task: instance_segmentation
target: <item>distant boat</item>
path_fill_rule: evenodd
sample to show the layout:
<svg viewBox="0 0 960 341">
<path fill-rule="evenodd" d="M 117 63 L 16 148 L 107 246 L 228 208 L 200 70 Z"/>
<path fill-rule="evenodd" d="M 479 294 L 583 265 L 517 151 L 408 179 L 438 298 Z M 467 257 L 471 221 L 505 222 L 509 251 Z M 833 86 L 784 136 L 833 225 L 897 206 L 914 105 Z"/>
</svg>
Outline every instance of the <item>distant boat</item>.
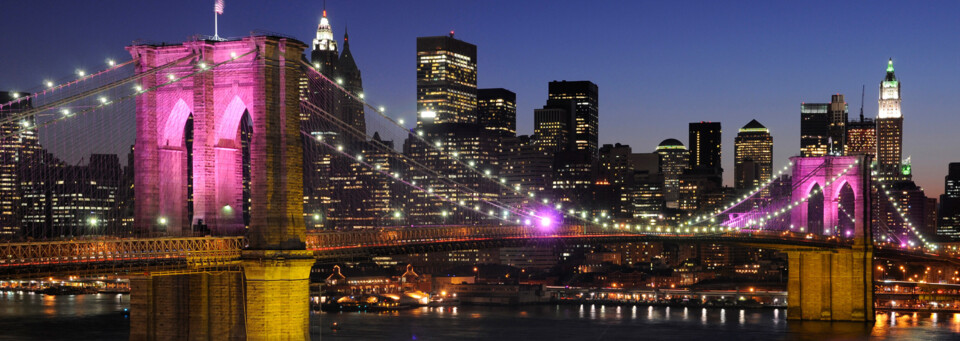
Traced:
<svg viewBox="0 0 960 341">
<path fill-rule="evenodd" d="M 432 296 L 428 302 L 427 306 L 433 307 L 452 306 L 458 306 L 460 303 L 460 299 L 455 296 L 449 297 Z"/>
</svg>

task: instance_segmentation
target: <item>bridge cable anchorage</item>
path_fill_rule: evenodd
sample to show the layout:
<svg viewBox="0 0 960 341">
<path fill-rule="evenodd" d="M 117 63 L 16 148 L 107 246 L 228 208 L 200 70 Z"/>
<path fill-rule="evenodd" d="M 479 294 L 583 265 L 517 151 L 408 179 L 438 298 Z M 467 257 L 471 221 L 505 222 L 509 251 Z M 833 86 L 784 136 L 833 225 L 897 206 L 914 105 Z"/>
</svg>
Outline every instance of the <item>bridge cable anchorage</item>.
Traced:
<svg viewBox="0 0 960 341">
<path fill-rule="evenodd" d="M 442 149 L 426 140 L 422 135 L 422 130 L 415 133 L 410 132 L 410 136 L 419 140 L 426 146 L 440 154 L 445 156 L 450 160 L 465 167 L 466 170 L 479 175 L 485 179 L 490 179 L 490 181 L 498 186 L 516 194 L 523 195 L 523 193 L 514 187 L 507 185 L 503 178 L 499 182 L 494 180 L 490 175 L 483 172 L 477 167 L 457 156 L 456 152 L 452 153 L 445 153 Z M 338 82 L 334 82 L 318 71 L 311 65 L 305 62 L 301 61 L 304 67 L 309 70 L 310 74 L 319 78 L 348 96 L 355 101 L 372 110 L 385 119 L 393 125 L 402 129 L 404 131 L 408 131 L 401 123 L 391 117 L 385 115 L 385 111 L 382 107 L 377 108 L 365 101 L 362 95 L 355 94 L 347 90 Z M 590 224 L 590 220 L 586 219 L 583 215 L 579 216 L 570 213 L 561 209 L 557 209 L 558 213 Z M 548 200 L 543 203 L 548 207 L 553 204 Z M 593 221 L 594 224 L 601 225 L 598 221 Z M 580 210 L 585 214 L 587 210 Z"/>
<path fill-rule="evenodd" d="M 402 162 L 411 164 L 435 176 L 439 179 L 448 183 L 487 204 L 495 207 L 502 212 L 509 212 L 520 216 L 535 217 L 535 212 L 517 210 L 504 203 L 494 200 L 479 198 L 482 194 L 466 185 L 446 177 L 427 166 L 397 151 L 364 132 L 350 125 L 326 111 L 307 101 L 303 101 L 302 105 L 312 113 L 322 115 L 336 124 L 342 129 L 359 138 L 366 140 L 383 152 L 389 153 L 393 157 L 398 159 Z M 404 181 L 396 173 L 392 174 L 381 168 L 367 161 L 360 155 L 355 156 L 339 146 L 335 147 L 322 138 L 315 141 L 340 154 L 355 161 L 376 172 L 400 182 L 408 186 L 424 192 L 428 192 L 438 199 L 457 205 L 456 201 L 444 195 L 433 193 L 426 188 Z M 483 211 L 460 205 L 482 214 L 488 213 Z M 301 131 L 304 136 L 313 139 L 309 132 Z M 511 221 L 498 216 L 497 219 L 509 222 Z"/>
<path fill-rule="evenodd" d="M 136 98 L 138 96 L 184 80 L 203 73 L 211 71 L 220 66 L 237 60 L 245 56 L 255 52 L 255 49 L 233 58 L 200 69 L 179 77 L 171 75 L 168 81 L 148 88 L 142 88 L 137 86 L 134 93 L 115 100 L 104 100 L 101 96 L 101 104 L 81 111 L 76 113 L 72 113 L 40 124 L 32 124 L 23 129 L 25 127 L 20 127 L 20 129 L 9 133 L 0 135 L 0 139 L 6 139 L 18 135 L 24 131 L 35 131 L 41 128 L 49 126 L 73 117 L 80 116 L 109 106 L 113 104 Z M 55 102 L 59 105 L 49 105 L 26 112 L 19 117 L 28 116 L 32 116 L 56 106 L 57 107 L 75 100 L 88 97 L 104 91 L 116 88 L 120 85 L 133 80 L 138 80 L 149 74 L 155 73 L 195 56 L 191 55 L 140 74 L 90 91 L 84 92 L 85 96 L 71 96 L 70 101 L 62 100 Z M 0 125 L 14 121 L 11 117 L 10 118 L 0 121 Z"/>
<path fill-rule="evenodd" d="M 50 103 L 46 103 L 38 107 L 26 110 L 22 112 L 0 119 L 0 125 L 18 121 L 52 109 L 61 107 L 65 104 L 89 97 L 102 92 L 116 88 L 127 83 L 139 80 L 147 76 L 153 75 L 159 72 L 175 66 L 181 63 L 196 57 L 196 54 L 191 53 L 184 57 L 152 69 L 96 88 L 91 90 L 84 91 L 80 93 L 56 100 Z"/>
<path fill-rule="evenodd" d="M 0 103 L 0 113 L 4 107 L 8 107 L 20 102 L 36 98 L 49 93 L 51 94 L 66 87 L 100 76 L 111 71 L 120 69 L 137 61 L 137 59 L 132 59 L 117 65 L 113 60 L 108 60 L 108 68 L 93 74 L 88 74 L 84 73 L 80 78 L 56 84 L 51 81 L 45 81 L 42 86 L 33 89 L 38 89 L 24 96 L 19 94 L 14 100 L 12 100 L 5 103 Z"/>
</svg>

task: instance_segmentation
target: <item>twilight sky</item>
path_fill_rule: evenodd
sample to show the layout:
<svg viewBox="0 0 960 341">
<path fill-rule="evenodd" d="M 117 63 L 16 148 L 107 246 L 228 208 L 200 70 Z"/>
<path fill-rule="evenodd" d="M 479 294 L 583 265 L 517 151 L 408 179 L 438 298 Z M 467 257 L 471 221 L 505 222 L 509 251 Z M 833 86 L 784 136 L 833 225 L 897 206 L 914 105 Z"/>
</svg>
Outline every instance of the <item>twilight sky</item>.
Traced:
<svg viewBox="0 0 960 341">
<path fill-rule="evenodd" d="M 636 152 L 651 152 L 661 140 L 673 137 L 687 143 L 687 122 L 720 121 L 723 125 L 723 153 L 726 184 L 732 184 L 733 140 L 737 130 L 754 117 L 771 129 L 774 139 L 775 168 L 782 167 L 788 157 L 799 153 L 799 107 L 801 102 L 828 102 L 832 93 L 846 94 L 852 120 L 859 115 L 861 85 L 866 85 L 864 116 L 876 117 L 878 85 L 884 74 L 887 58 L 893 58 L 902 89 L 905 137 L 904 155 L 912 157 L 916 181 L 932 196 L 941 194 L 948 161 L 960 161 L 960 120 L 955 110 L 960 106 L 956 83 L 960 78 L 959 2 L 861 1 L 748 2 L 688 1 L 415 1 L 329 0 L 326 8 L 338 40 L 348 25 L 353 53 L 363 75 L 366 98 L 373 104 L 385 106 L 389 115 L 415 120 L 415 37 L 456 32 L 457 38 L 478 45 L 478 87 L 504 87 L 517 93 L 519 133 L 532 133 L 533 109 L 544 105 L 550 80 L 591 80 L 600 86 L 600 143 L 626 143 Z M 130 59 L 123 47 L 135 40 L 179 42 L 196 33 L 213 34 L 213 0 L 123 1 L 34 1 L 5 1 L 0 9 L 0 89 L 21 91 L 39 86 L 42 80 L 68 78 L 77 68 L 100 69 L 107 58 Z M 220 36 L 241 37 L 256 29 L 283 33 L 309 43 L 313 37 L 324 1 L 226 1 L 225 12 L 220 18 Z"/>
</svg>

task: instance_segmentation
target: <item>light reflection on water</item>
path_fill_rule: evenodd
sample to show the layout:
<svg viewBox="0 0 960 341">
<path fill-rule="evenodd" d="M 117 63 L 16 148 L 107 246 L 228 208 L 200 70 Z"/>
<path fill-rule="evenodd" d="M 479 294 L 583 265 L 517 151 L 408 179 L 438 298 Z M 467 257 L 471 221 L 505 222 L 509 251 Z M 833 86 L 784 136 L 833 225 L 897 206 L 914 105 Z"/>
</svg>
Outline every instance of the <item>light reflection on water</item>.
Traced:
<svg viewBox="0 0 960 341">
<path fill-rule="evenodd" d="M 956 339 L 960 334 L 960 313 L 892 312 L 879 312 L 875 324 L 786 321 L 786 312 L 778 309 L 723 309 L 648 307 L 644 306 L 609 306 L 588 304 L 584 305 L 547 305 L 516 307 L 480 307 L 472 306 L 424 308 L 378 313 L 313 313 L 311 331 L 315 339 L 363 340 L 368 339 L 437 340 L 532 340 L 536 339 L 579 340 L 654 339 L 692 339 L 731 340 L 748 339 L 853 340 L 870 338 L 892 340 L 921 340 Z M 119 313 L 129 306 L 129 296 L 105 295 L 50 296 L 0 293 L 0 340 L 42 339 L 57 340 L 95 339 L 102 340 L 124 340 L 128 338 L 129 320 Z M 342 328 L 335 332 L 329 326 L 336 321 Z"/>
</svg>

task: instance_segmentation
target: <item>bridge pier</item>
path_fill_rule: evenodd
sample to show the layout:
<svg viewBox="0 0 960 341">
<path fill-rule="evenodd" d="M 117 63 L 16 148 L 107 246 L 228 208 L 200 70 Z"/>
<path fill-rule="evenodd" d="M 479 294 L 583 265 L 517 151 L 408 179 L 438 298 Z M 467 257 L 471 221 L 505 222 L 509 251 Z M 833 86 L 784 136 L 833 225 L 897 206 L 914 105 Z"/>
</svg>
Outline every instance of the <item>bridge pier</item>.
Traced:
<svg viewBox="0 0 960 341">
<path fill-rule="evenodd" d="M 242 340 L 246 338 L 245 331 L 243 285 L 241 273 L 235 271 L 216 274 L 196 274 L 140 277 L 131 279 L 130 316 L 130 340 Z"/>
<path fill-rule="evenodd" d="M 243 252 L 243 271 L 246 287 L 246 335 L 248 340 L 309 340 L 309 272 L 315 261 L 311 251 L 301 250 L 250 250 Z"/>
<path fill-rule="evenodd" d="M 788 300 L 787 319 L 794 320 L 849 321 L 875 321 L 874 308 L 872 274 L 873 252 L 865 249 L 839 249 L 831 250 L 788 251 Z"/>
</svg>

